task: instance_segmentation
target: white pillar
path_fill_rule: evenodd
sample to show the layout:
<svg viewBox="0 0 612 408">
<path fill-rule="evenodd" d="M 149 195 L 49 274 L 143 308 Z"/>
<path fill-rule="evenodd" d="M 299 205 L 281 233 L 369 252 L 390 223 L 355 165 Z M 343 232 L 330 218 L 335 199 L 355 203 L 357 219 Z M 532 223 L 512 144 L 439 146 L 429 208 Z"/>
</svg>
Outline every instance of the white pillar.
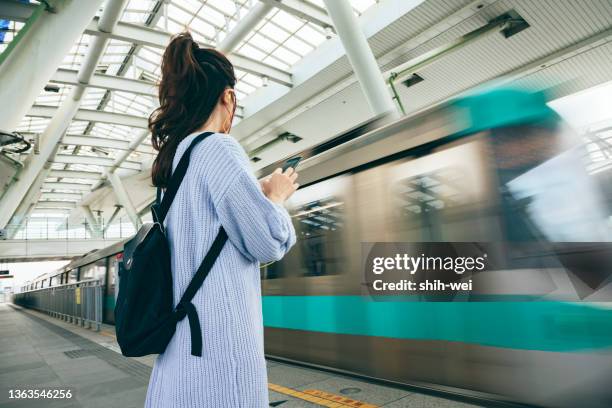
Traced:
<svg viewBox="0 0 612 408">
<path fill-rule="evenodd" d="M 217 46 L 217 50 L 225 53 L 229 53 L 234 50 L 237 45 L 246 37 L 267 14 L 274 6 L 265 3 L 259 2 L 250 9 L 247 15 L 240 19 L 236 25 Z"/>
<path fill-rule="evenodd" d="M 127 191 L 118 175 L 114 172 L 107 172 L 107 177 L 110 182 L 119 203 L 125 210 L 136 230 L 143 224 L 131 200 Z"/>
<path fill-rule="evenodd" d="M 345 49 L 348 58 L 373 113 L 381 114 L 394 111 L 395 107 L 391 96 L 371 49 L 348 0 L 323 0 L 331 18 L 337 33 Z"/>
<path fill-rule="evenodd" d="M 2 84 L 0 88 L 0 100 L 7 101 L 0 110 L 0 127 L 7 131 L 14 131 L 22 119 L 27 113 L 66 55 L 87 26 L 92 20 L 102 0 L 50 0 L 50 4 L 55 10 L 54 14 L 44 10 L 45 4 L 40 4 L 41 10 L 36 10 L 15 40 L 16 44 L 8 56 L 0 66 L 0 76 Z"/>
</svg>

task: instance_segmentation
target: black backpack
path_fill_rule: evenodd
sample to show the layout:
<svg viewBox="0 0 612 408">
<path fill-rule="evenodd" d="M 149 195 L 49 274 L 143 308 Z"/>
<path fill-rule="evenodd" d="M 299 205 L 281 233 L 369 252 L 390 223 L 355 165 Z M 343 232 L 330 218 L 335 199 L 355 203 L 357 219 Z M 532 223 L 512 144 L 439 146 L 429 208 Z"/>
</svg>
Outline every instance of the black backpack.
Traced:
<svg viewBox="0 0 612 408">
<path fill-rule="evenodd" d="M 201 356 L 202 350 L 201 329 L 197 312 L 191 301 L 207 276 L 227 240 L 227 235 L 222 226 L 213 243 L 187 288 L 176 308 L 173 307 L 173 284 L 171 268 L 170 250 L 163 223 L 188 168 L 190 159 L 190 153 L 197 144 L 213 133 L 207 132 L 196 136 L 181 158 L 171 178 L 162 200 L 160 200 L 161 191 L 158 187 L 156 203 L 152 207 L 152 211 L 154 223 L 142 226 L 134 237 L 124 245 L 123 265 L 119 271 L 119 290 L 115 310 L 115 320 L 117 340 L 124 356 L 134 357 L 163 353 L 175 332 L 177 323 L 188 316 L 192 346 L 191 355 Z"/>
</svg>

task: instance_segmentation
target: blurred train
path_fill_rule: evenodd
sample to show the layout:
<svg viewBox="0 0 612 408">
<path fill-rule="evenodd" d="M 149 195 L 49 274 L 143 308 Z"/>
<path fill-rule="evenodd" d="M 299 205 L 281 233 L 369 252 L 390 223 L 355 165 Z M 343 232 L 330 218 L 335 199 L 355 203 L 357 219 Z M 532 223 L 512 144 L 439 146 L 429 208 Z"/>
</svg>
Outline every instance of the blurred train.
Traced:
<svg viewBox="0 0 612 408">
<path fill-rule="evenodd" d="M 398 384 L 463 395 L 482 400 L 484 405 L 511 403 L 556 407 L 612 407 L 612 336 L 610 218 L 609 179 L 607 173 L 587 174 L 583 145 L 547 105 L 543 95 L 515 89 L 496 89 L 475 93 L 398 120 L 369 122 L 305 152 L 299 169 L 301 186 L 287 204 L 298 235 L 298 243 L 282 261 L 261 267 L 266 353 L 270 356 Z M 477 289 L 469 295 L 445 292 L 443 297 L 422 294 L 373 296 L 363 265 L 363 243 L 446 243 L 448 247 L 489 243 L 497 253 L 495 267 L 471 277 Z M 104 322 L 112 323 L 117 270 L 121 267 L 122 243 L 77 259 L 55 274 L 46 275 L 22 288 L 27 291 L 94 278 L 102 281 L 106 291 Z M 262 176 L 271 172 L 280 162 L 259 171 Z"/>
</svg>

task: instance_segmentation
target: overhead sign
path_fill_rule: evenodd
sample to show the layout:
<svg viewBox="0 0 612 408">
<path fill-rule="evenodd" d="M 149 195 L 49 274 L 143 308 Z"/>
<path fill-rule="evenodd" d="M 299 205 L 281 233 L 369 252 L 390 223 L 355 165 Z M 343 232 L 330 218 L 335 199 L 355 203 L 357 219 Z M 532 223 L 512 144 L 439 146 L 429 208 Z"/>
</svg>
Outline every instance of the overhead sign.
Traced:
<svg viewBox="0 0 612 408">
<path fill-rule="evenodd" d="M 9 275 L 10 273 L 10 271 L 8 270 L 0 270 L 0 275 Z"/>
<path fill-rule="evenodd" d="M 0 275 L 0 279 L 7 279 L 15 277 L 12 275 Z"/>
</svg>

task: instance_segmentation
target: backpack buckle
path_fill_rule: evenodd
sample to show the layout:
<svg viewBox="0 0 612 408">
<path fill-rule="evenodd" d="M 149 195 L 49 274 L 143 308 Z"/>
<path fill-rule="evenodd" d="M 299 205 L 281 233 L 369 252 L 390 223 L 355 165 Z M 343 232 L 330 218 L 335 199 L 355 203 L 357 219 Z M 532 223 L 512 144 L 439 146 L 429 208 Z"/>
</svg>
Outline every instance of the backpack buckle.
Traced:
<svg viewBox="0 0 612 408">
<path fill-rule="evenodd" d="M 176 321 L 180 321 L 184 319 L 188 312 L 188 310 L 184 303 L 179 303 L 176 307 L 173 313 L 176 320 Z"/>
</svg>

